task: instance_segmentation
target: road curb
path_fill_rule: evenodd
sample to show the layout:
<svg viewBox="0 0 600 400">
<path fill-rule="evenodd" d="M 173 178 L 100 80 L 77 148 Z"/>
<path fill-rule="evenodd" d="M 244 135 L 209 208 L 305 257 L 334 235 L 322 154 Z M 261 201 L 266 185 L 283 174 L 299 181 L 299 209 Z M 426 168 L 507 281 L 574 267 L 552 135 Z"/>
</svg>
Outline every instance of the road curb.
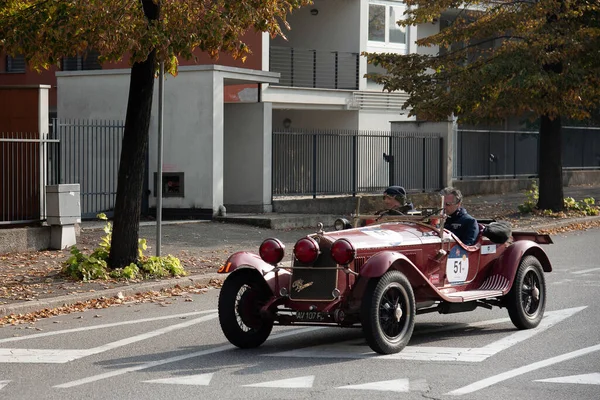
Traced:
<svg viewBox="0 0 600 400">
<path fill-rule="evenodd" d="M 207 284 L 213 279 L 224 279 L 223 275 L 215 273 L 210 273 L 206 274 L 199 274 L 185 277 L 149 282 L 136 283 L 118 287 L 90 292 L 46 298 L 41 300 L 22 302 L 10 304 L 0 305 L 0 318 L 12 314 L 24 314 L 49 308 L 54 308 L 62 306 L 104 297 L 107 298 L 115 297 L 120 293 L 125 296 L 135 295 L 136 293 L 140 293 L 152 291 L 159 291 L 163 289 L 172 288 L 178 285 L 182 287 L 189 286 Z"/>
</svg>

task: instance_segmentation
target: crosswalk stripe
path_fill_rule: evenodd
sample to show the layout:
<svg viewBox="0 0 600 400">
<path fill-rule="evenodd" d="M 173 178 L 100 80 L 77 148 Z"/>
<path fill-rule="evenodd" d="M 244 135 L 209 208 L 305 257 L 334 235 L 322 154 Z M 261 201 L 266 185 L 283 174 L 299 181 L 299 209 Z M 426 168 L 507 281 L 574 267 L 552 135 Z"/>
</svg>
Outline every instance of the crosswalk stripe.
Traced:
<svg viewBox="0 0 600 400">
<path fill-rule="evenodd" d="M 589 374 L 575 375 L 553 378 L 546 379 L 536 380 L 536 382 L 561 383 L 586 384 L 596 385 L 600 385 L 600 373 L 593 373 Z"/>
<path fill-rule="evenodd" d="M 382 391 L 405 392 L 409 392 L 410 386 L 409 379 L 401 378 L 403 379 L 390 380 L 386 381 L 374 382 L 363 384 L 343 386 L 337 389 L 347 389 L 370 390 Z"/>
<path fill-rule="evenodd" d="M 294 378 L 272 381 L 246 385 L 243 387 L 258 387 L 281 388 L 312 388 L 315 376 L 306 376 Z"/>
<path fill-rule="evenodd" d="M 201 374 L 179 377 L 150 380 L 144 381 L 142 382 L 149 383 L 175 384 L 188 385 L 207 386 L 209 385 L 214 373 L 209 373 L 205 374 Z"/>
</svg>

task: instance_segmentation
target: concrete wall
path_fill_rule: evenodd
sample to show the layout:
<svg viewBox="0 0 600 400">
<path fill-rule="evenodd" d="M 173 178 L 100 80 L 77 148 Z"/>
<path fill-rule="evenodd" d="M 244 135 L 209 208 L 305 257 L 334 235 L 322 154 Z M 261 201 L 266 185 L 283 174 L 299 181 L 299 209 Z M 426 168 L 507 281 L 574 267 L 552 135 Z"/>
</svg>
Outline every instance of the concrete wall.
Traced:
<svg viewBox="0 0 600 400">
<path fill-rule="evenodd" d="M 171 197 L 163 199 L 163 208 L 209 208 L 215 211 L 222 202 L 221 196 L 216 194 L 213 184 L 222 186 L 222 161 L 223 147 L 222 128 L 223 86 L 222 78 L 217 77 L 218 72 L 206 71 L 194 73 L 182 67 L 177 77 L 167 76 L 164 87 L 164 112 L 163 173 L 183 172 L 185 197 Z M 58 84 L 58 116 L 62 119 L 78 118 L 93 119 L 125 119 L 130 74 L 130 70 L 107 70 L 105 71 L 65 72 L 57 74 Z M 150 133 L 149 154 L 150 164 L 149 185 L 153 194 L 150 198 L 150 207 L 155 205 L 153 176 L 156 171 L 157 149 L 157 118 L 158 90 L 155 86 Z"/>
<path fill-rule="evenodd" d="M 364 130 L 368 130 L 389 131 L 391 128 L 391 124 L 398 121 L 407 121 L 406 115 L 400 115 L 398 110 L 390 111 L 369 111 L 361 110 L 359 118 L 359 129 Z"/>
<path fill-rule="evenodd" d="M 291 27 L 290 31 L 283 31 L 288 40 L 278 37 L 271 41 L 271 45 L 286 47 L 346 52 L 360 52 L 360 31 L 356 28 L 360 22 L 360 1 L 336 0 L 315 0 L 313 4 L 294 11 L 287 19 Z M 318 15 L 310 15 L 312 9 L 318 10 Z"/>
<path fill-rule="evenodd" d="M 48 225 L 44 227 L 32 227 L 5 229 L 0 229 L 0 254 L 14 252 L 19 252 L 45 250 L 50 247 L 50 235 L 51 229 Z"/>
<path fill-rule="evenodd" d="M 358 129 L 358 111 L 328 111 L 310 110 L 288 109 L 278 109 L 273 111 L 273 129 L 284 129 L 283 121 L 288 118 L 291 122 L 290 129 L 344 129 L 353 130 Z"/>
<path fill-rule="evenodd" d="M 415 41 L 438 33 L 440 25 L 439 20 L 433 23 L 426 23 L 418 25 L 417 30 L 416 37 Z M 423 47 L 415 47 L 416 53 L 421 54 L 436 55 L 439 50 L 439 46 Z"/>
<path fill-rule="evenodd" d="M 225 104 L 224 133 L 224 192 L 223 199 L 228 212 L 272 212 L 271 204 L 272 132 L 272 105 L 268 103 L 256 103 L 254 104 Z"/>
<path fill-rule="evenodd" d="M 216 211 L 222 203 L 223 162 L 223 81 L 218 72 L 182 70 L 176 78 L 171 77 L 165 81 L 164 118 L 163 172 L 184 172 L 185 197 L 169 197 L 163 199 L 163 208 L 207 208 Z M 155 118 L 150 129 L 150 177 L 156 172 L 157 151 L 156 138 L 157 126 Z M 150 207 L 155 206 L 155 197 L 150 197 Z"/>
</svg>

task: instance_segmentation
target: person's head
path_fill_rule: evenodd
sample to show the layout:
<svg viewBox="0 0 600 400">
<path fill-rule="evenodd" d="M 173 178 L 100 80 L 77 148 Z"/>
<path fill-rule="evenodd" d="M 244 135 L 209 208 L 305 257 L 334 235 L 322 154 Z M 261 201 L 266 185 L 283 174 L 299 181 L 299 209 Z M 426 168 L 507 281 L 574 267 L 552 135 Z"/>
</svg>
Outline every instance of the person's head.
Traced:
<svg viewBox="0 0 600 400">
<path fill-rule="evenodd" d="M 444 208 L 447 215 L 451 215 L 461 206 L 463 197 L 461 191 L 452 187 L 448 187 L 443 189 L 440 193 L 444 198 Z"/>
<path fill-rule="evenodd" d="M 398 207 L 406 205 L 406 192 L 404 188 L 400 186 L 389 186 L 384 192 L 384 201 L 385 205 L 388 209 L 392 209 Z"/>
</svg>

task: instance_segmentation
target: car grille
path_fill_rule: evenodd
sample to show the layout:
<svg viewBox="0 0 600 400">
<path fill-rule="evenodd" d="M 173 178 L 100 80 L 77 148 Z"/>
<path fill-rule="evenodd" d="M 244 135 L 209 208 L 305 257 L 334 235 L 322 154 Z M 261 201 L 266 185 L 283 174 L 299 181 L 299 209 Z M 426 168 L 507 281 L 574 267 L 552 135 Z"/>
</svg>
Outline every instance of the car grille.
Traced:
<svg viewBox="0 0 600 400">
<path fill-rule="evenodd" d="M 325 243 L 325 241 L 321 241 L 320 246 L 321 253 L 313 265 L 308 266 L 300 263 L 294 259 L 290 291 L 290 299 L 294 300 L 313 301 L 317 300 L 322 301 L 329 301 L 334 299 L 332 292 L 337 286 L 338 277 L 337 264 L 331 257 L 330 252 L 330 243 Z"/>
</svg>

